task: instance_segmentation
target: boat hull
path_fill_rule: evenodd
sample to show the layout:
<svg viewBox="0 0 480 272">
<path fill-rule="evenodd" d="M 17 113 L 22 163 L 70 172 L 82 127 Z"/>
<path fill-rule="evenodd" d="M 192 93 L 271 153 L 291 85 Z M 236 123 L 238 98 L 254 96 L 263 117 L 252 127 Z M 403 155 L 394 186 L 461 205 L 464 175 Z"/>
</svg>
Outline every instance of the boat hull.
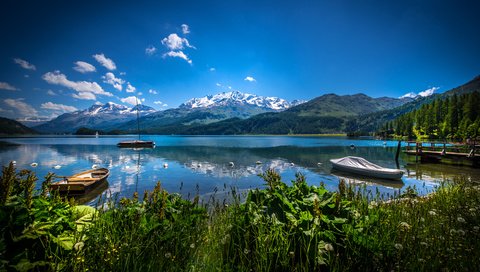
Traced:
<svg viewBox="0 0 480 272">
<path fill-rule="evenodd" d="M 125 141 L 118 143 L 117 146 L 123 148 L 129 148 L 146 147 L 154 147 L 155 145 L 156 144 L 152 141 Z"/>
<path fill-rule="evenodd" d="M 53 183 L 49 186 L 51 191 L 57 191 L 61 193 L 83 193 L 88 190 L 94 187 L 98 184 L 104 181 L 108 178 L 109 174 L 109 170 L 105 168 L 99 168 L 101 169 L 90 170 L 83 172 L 77 174 L 67 178 L 58 182 Z"/>
<path fill-rule="evenodd" d="M 403 171 L 395 169 L 385 168 L 375 165 L 365 160 L 367 162 L 372 165 L 378 167 L 374 169 L 370 168 L 365 168 L 342 164 L 342 159 L 333 159 L 329 161 L 332 163 L 332 167 L 337 170 L 364 176 L 377 178 L 384 179 L 399 180 L 403 175 Z"/>
</svg>

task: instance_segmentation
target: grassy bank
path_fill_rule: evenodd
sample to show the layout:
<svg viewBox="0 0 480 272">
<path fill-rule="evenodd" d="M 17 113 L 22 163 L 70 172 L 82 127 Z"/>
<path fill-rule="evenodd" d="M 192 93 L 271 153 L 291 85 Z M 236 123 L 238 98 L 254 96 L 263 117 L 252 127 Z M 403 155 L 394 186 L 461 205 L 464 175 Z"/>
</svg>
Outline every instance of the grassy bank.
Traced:
<svg viewBox="0 0 480 272">
<path fill-rule="evenodd" d="M 163 190 L 159 182 L 153 191 L 134 195 L 129 199 L 112 199 L 99 202 L 97 209 L 81 206 L 63 200 L 54 193 L 47 190 L 52 175 L 45 177 L 41 192 L 34 192 L 35 174 L 27 171 L 17 172 L 12 165 L 3 169 L 0 196 L 0 270 L 116 271 L 312 271 L 431 270 L 478 271 L 480 267 L 480 188 L 464 181 L 439 188 L 436 193 L 426 197 L 416 197 L 414 191 L 390 201 L 380 201 L 377 195 L 362 191 L 354 191 L 340 181 L 338 192 L 329 192 L 322 186 L 308 186 L 303 176 L 299 174 L 288 187 L 275 171 L 267 171 L 262 176 L 267 185 L 267 189 L 250 191 L 242 202 L 234 189 L 230 193 L 233 200 L 228 203 L 217 201 L 214 196 L 207 203 L 199 203 L 197 198 L 186 200 L 175 194 L 170 194 Z"/>
</svg>

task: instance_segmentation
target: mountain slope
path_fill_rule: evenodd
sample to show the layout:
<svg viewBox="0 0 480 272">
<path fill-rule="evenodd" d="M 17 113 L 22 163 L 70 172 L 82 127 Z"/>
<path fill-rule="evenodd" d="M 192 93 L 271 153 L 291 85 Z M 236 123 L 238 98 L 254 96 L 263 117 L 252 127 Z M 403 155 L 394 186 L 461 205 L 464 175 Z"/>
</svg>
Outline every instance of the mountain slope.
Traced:
<svg viewBox="0 0 480 272">
<path fill-rule="evenodd" d="M 410 102 L 399 107 L 371 113 L 359 116 L 359 117 L 350 119 L 346 125 L 346 132 L 353 135 L 356 134 L 366 134 L 377 131 L 386 123 L 395 119 L 404 114 L 420 108 L 422 105 L 432 103 L 436 98 L 444 99 L 455 94 L 460 95 L 480 91 L 480 76 L 477 77 L 462 85 L 440 94 L 435 94 L 425 97 L 419 97 Z"/>
<path fill-rule="evenodd" d="M 159 111 L 140 118 L 140 122 L 141 130 L 150 132 L 157 131 L 164 133 L 171 134 L 176 127 L 194 126 L 208 124 L 232 118 L 237 118 L 244 119 L 259 114 L 269 112 L 278 112 L 299 104 L 305 102 L 297 100 L 290 102 L 280 98 L 274 97 L 266 97 L 235 91 L 224 93 L 197 98 L 193 98 L 180 105 L 178 108 Z M 136 119 L 116 126 L 115 129 L 130 133 L 136 132 L 137 126 Z M 172 126 L 172 128 L 167 129 L 165 128 Z"/>
<path fill-rule="evenodd" d="M 36 134 L 38 133 L 34 130 L 25 126 L 19 122 L 16 121 L 11 119 L 0 117 L 0 134 L 5 134 L 9 135 L 18 134 Z"/>
<path fill-rule="evenodd" d="M 272 112 L 259 114 L 244 120 L 237 118 L 229 119 L 204 125 L 198 124 L 177 124 L 171 123 L 158 126 L 150 126 L 143 129 L 144 133 L 173 134 L 286 134 L 321 133 L 334 133 L 343 132 L 345 127 L 345 123 L 350 117 L 373 112 L 401 105 L 412 99 L 378 98 L 372 98 L 363 94 L 349 95 L 341 96 L 333 94 L 327 94 L 281 112 Z"/>
<path fill-rule="evenodd" d="M 76 111 L 71 113 L 65 113 L 50 121 L 41 125 L 35 127 L 33 128 L 43 133 L 71 133 L 82 127 L 86 127 L 92 129 L 96 129 L 107 130 L 116 125 L 136 118 L 137 108 L 139 111 L 139 115 L 142 116 L 155 112 L 153 108 L 141 104 L 132 108 L 110 102 L 103 104 L 96 104 L 85 110 Z"/>
</svg>

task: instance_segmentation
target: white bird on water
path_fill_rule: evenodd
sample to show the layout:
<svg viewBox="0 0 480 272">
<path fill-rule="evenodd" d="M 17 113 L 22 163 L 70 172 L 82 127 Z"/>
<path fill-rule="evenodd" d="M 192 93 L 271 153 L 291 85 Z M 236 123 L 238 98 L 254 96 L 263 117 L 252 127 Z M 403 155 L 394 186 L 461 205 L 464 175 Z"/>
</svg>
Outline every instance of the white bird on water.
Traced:
<svg viewBox="0 0 480 272">
<path fill-rule="evenodd" d="M 229 162 L 229 164 L 232 168 L 234 166 L 234 162 Z"/>
<path fill-rule="evenodd" d="M 256 164 L 262 164 L 262 162 L 260 161 L 256 161 Z"/>
<path fill-rule="evenodd" d="M 56 169 L 60 169 L 61 167 L 61 165 L 56 165 L 52 168 Z"/>
<path fill-rule="evenodd" d="M 164 163 L 163 166 L 164 168 L 168 168 L 168 164 L 166 163 Z"/>
<path fill-rule="evenodd" d="M 31 164 L 32 167 L 37 167 L 38 165 L 38 163 L 34 162 L 32 163 Z"/>
<path fill-rule="evenodd" d="M 97 164 L 93 164 L 91 168 L 93 169 L 97 169 L 98 167 L 98 165 Z"/>
</svg>

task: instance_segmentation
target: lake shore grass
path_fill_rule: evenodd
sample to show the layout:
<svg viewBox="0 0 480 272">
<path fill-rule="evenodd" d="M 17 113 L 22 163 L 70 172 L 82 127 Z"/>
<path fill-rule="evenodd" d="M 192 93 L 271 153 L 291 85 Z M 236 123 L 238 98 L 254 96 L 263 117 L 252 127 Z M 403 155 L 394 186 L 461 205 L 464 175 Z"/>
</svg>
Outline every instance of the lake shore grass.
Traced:
<svg viewBox="0 0 480 272">
<path fill-rule="evenodd" d="M 300 173 L 290 185 L 283 182 L 279 174 L 270 169 L 261 175 L 267 188 L 251 190 L 246 196 L 240 196 L 233 187 L 228 194 L 231 200 L 226 201 L 213 195 L 209 200 L 200 202 L 198 195 L 191 200 L 184 199 L 179 195 L 166 192 L 159 182 L 153 190 L 135 194 L 130 198 L 117 199 L 115 196 L 99 201 L 96 208 L 81 206 L 63 199 L 54 192 L 48 192 L 48 186 L 54 175 L 47 175 L 42 183 L 42 190 L 36 193 L 33 189 L 37 178 L 30 170 L 17 172 L 12 164 L 3 168 L 0 186 L 0 270 L 25 271 L 35 269 L 70 271 L 335 271 L 480 271 L 480 187 L 476 181 L 459 180 L 452 184 L 441 185 L 435 192 L 425 197 L 417 197 L 413 188 L 387 202 L 378 193 L 350 187 L 341 180 L 337 192 L 329 192 L 322 186 L 309 186 Z"/>
</svg>

